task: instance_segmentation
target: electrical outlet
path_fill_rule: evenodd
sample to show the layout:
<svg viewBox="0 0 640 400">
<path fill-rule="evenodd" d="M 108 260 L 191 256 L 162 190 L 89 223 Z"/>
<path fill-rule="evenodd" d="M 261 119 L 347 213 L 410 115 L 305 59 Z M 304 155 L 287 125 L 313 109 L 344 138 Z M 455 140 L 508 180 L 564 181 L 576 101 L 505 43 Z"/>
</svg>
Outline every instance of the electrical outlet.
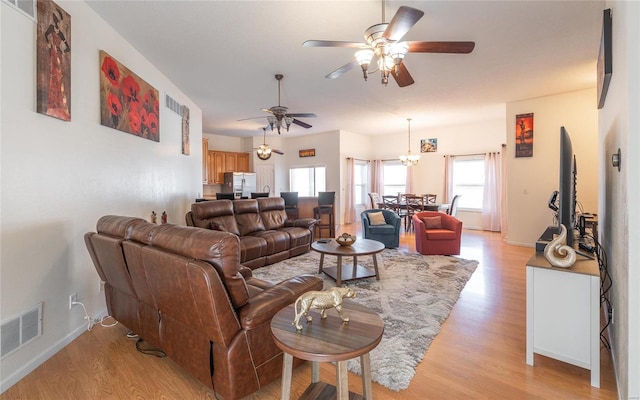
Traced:
<svg viewBox="0 0 640 400">
<path fill-rule="evenodd" d="M 104 289 L 105 282 L 100 279 L 98 279 L 98 291 L 103 293 Z"/>
<path fill-rule="evenodd" d="M 77 302 L 77 293 L 71 293 L 73 294 L 69 295 L 69 309 L 73 309 L 72 308 L 74 304 L 73 303 Z"/>
</svg>

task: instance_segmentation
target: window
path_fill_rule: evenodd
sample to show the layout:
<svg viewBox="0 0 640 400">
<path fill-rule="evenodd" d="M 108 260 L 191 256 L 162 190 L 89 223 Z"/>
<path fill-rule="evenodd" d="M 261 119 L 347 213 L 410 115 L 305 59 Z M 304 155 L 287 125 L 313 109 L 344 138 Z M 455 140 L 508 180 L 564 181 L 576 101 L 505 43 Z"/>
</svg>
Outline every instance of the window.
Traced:
<svg viewBox="0 0 640 400">
<path fill-rule="evenodd" d="M 453 183 L 453 195 L 461 195 L 458 206 L 462 208 L 474 210 L 482 210 L 483 206 L 484 178 L 484 160 L 483 156 L 475 157 L 454 158 L 453 165 L 453 171 L 452 175 Z"/>
<path fill-rule="evenodd" d="M 289 172 L 290 174 L 290 191 L 298 192 L 298 196 L 317 196 L 318 192 L 326 191 L 326 172 L 324 166 L 316 166 L 314 167 L 301 167 L 291 168 Z"/>
<path fill-rule="evenodd" d="M 369 163 L 365 161 L 354 160 L 354 205 L 363 205 L 368 203 L 368 196 L 369 188 L 368 190 L 369 174 Z"/>
<path fill-rule="evenodd" d="M 383 195 L 396 195 L 399 193 L 405 193 L 406 183 L 406 166 L 403 166 L 399 160 L 397 161 L 385 161 L 383 164 Z"/>
</svg>

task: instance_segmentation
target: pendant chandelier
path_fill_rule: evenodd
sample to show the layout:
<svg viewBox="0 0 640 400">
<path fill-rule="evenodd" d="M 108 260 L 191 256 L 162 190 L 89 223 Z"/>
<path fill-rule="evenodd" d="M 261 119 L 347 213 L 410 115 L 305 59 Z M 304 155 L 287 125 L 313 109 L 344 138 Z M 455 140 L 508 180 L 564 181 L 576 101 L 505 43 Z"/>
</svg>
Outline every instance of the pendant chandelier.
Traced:
<svg viewBox="0 0 640 400">
<path fill-rule="evenodd" d="M 399 157 L 402 164 L 408 167 L 414 166 L 415 165 L 419 162 L 420 156 L 421 155 L 412 155 L 410 148 L 411 142 L 410 132 L 410 128 L 411 118 L 407 118 L 408 124 L 408 150 L 406 155 L 402 155 Z"/>
</svg>

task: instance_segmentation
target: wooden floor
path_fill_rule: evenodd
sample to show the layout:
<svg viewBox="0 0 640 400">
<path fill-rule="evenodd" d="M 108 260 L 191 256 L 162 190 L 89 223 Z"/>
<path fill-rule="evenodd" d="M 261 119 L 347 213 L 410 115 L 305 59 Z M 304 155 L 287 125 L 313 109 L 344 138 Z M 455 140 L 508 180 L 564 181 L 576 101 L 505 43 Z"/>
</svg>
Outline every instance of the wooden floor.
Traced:
<svg viewBox="0 0 640 400">
<path fill-rule="evenodd" d="M 478 260 L 480 265 L 466 286 L 452 312 L 428 350 L 407 390 L 395 392 L 373 383 L 373 395 L 378 399 L 617 399 L 614 375 L 609 351 L 601 347 L 601 389 L 590 387 L 590 371 L 541 356 L 535 355 L 535 367 L 528 366 L 525 361 L 525 264 L 534 249 L 504 245 L 499 234 L 464 230 L 461 257 Z M 118 325 L 111 328 L 97 327 L 81 336 L 0 396 L 1 400 L 20 399 L 214 399 L 214 393 L 185 373 L 169 359 L 160 359 L 136 352 L 133 339 L 126 339 L 126 327 Z M 297 398 L 310 382 L 311 367 L 308 363 L 294 370 L 292 397 Z M 280 397 L 280 382 L 276 381 L 247 399 L 276 399 Z M 335 382 L 335 366 L 324 362 L 321 367 L 321 381 Z M 400 243 L 403 249 L 415 251 L 414 236 L 403 232 Z M 349 372 L 350 390 L 362 394 L 361 378 Z M 340 227 L 337 232 L 359 233 L 359 224 Z"/>
</svg>

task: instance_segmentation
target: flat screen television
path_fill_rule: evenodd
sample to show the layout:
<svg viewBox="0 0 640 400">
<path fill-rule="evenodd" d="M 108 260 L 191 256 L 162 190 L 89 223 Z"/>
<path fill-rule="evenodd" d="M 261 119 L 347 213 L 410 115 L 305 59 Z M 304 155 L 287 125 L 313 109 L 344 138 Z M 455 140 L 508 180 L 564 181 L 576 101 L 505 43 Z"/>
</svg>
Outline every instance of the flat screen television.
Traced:
<svg viewBox="0 0 640 400">
<path fill-rule="evenodd" d="M 567 230 L 567 245 L 572 246 L 574 243 L 574 233 L 576 225 L 576 198 L 577 194 L 576 190 L 577 178 L 577 174 L 576 159 L 572 149 L 571 139 L 565 127 L 561 127 L 560 134 L 560 157 L 559 180 L 559 189 L 558 224 L 564 224 Z M 560 231 L 560 225 L 558 225 L 558 231 Z"/>
</svg>

